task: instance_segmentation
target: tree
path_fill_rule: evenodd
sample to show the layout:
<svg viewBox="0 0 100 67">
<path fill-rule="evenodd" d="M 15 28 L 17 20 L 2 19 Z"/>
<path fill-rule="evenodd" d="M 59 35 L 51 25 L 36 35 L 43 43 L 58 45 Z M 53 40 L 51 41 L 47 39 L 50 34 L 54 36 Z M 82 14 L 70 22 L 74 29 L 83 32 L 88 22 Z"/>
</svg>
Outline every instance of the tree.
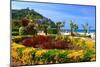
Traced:
<svg viewBox="0 0 100 67">
<path fill-rule="evenodd" d="M 48 30 L 48 29 L 50 26 L 50 22 L 45 18 L 41 19 L 40 19 L 37 21 L 38 25 L 38 30 L 40 30 L 44 31 L 44 32 L 47 36 Z"/>
<path fill-rule="evenodd" d="M 71 20 L 70 22 L 71 34 L 73 37 L 74 33 L 73 32 L 78 29 L 78 25 L 77 24 L 73 24 L 75 23 Z"/>
<path fill-rule="evenodd" d="M 93 26 L 89 26 L 88 33 L 90 33 L 90 31 L 92 27 Z"/>
<path fill-rule="evenodd" d="M 23 18 L 21 21 L 21 27 L 19 29 L 19 35 L 27 35 L 28 34 L 26 28 L 30 21 L 26 18 Z"/>
<path fill-rule="evenodd" d="M 75 32 L 78 28 L 78 25 L 74 24 L 74 30 Z"/>
<path fill-rule="evenodd" d="M 86 24 L 82 24 L 82 25 L 84 32 L 85 37 L 87 32 L 88 34 L 89 29 L 89 27 L 88 23 L 84 23 Z"/>
<path fill-rule="evenodd" d="M 43 25 L 43 29 L 45 34 L 47 35 L 48 27 L 49 27 L 49 23 L 48 22 L 44 22 Z"/>
<path fill-rule="evenodd" d="M 64 27 L 65 23 L 66 22 L 57 22 L 56 25 L 57 33 L 60 34 L 60 31 L 61 27 Z"/>
</svg>

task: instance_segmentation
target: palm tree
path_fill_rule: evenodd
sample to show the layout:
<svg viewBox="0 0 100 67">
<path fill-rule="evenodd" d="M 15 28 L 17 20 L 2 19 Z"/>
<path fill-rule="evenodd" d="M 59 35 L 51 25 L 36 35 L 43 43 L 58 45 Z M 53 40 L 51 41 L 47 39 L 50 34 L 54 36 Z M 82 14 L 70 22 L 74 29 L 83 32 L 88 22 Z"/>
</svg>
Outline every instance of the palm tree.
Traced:
<svg viewBox="0 0 100 67">
<path fill-rule="evenodd" d="M 61 27 L 64 27 L 65 23 L 66 22 L 57 22 L 56 25 L 57 33 L 60 34 L 60 31 Z"/>
<path fill-rule="evenodd" d="M 72 20 L 70 22 L 71 34 L 72 36 L 73 34 L 74 28 L 74 24 Z"/>
<path fill-rule="evenodd" d="M 90 33 L 90 31 L 92 27 L 93 26 L 89 26 L 88 33 Z"/>
<path fill-rule="evenodd" d="M 38 22 L 38 30 L 41 31 L 39 30 L 43 31 L 44 31 L 44 32 L 47 36 L 48 30 L 49 26 L 50 28 L 50 23 L 47 19 L 43 18 L 44 19 L 40 19 L 36 22 Z"/>
<path fill-rule="evenodd" d="M 74 24 L 74 30 L 75 32 L 78 28 L 78 25 L 76 24 Z"/>
<path fill-rule="evenodd" d="M 73 32 L 78 29 L 78 25 L 77 24 L 73 24 L 75 23 L 71 20 L 70 22 L 71 34 L 73 37 L 74 33 Z"/>
<path fill-rule="evenodd" d="M 47 35 L 49 24 L 49 22 L 45 22 L 41 25 L 43 26 L 44 33 Z"/>
<path fill-rule="evenodd" d="M 89 29 L 89 27 L 88 23 L 84 23 L 86 24 L 82 24 L 82 25 L 84 32 L 85 37 L 87 32 L 88 34 Z"/>
</svg>

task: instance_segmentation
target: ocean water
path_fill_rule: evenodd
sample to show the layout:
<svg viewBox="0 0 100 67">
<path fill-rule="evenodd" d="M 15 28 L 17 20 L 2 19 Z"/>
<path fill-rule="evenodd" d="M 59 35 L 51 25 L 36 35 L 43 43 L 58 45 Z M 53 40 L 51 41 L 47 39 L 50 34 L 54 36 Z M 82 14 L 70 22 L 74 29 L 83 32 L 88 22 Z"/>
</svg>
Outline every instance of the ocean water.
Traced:
<svg viewBox="0 0 100 67">
<path fill-rule="evenodd" d="M 84 32 L 84 30 L 80 29 L 78 30 L 74 31 L 76 32 Z M 88 32 L 94 33 L 92 32 L 96 32 L 96 30 L 95 29 L 92 29 Z M 70 32 L 70 29 L 67 29 L 67 32 Z"/>
</svg>

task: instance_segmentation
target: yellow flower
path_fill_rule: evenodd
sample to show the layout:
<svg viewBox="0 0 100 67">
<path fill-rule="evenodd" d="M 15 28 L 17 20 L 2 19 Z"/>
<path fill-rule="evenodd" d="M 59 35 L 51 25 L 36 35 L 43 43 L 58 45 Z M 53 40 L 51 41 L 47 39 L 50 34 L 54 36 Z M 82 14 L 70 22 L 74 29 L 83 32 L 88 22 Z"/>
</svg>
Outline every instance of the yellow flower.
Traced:
<svg viewBox="0 0 100 67">
<path fill-rule="evenodd" d="M 18 48 L 25 47 L 24 45 L 19 44 L 15 43 L 12 43 L 12 47 Z"/>
<path fill-rule="evenodd" d="M 83 57 L 83 50 L 78 50 L 80 51 L 75 51 L 69 54 L 68 57 L 73 59 L 74 60 L 78 60 L 78 59 Z"/>
<path fill-rule="evenodd" d="M 22 61 L 23 64 L 31 64 L 31 61 L 30 61 L 32 58 L 32 54 L 30 52 L 36 49 L 32 48 L 26 48 L 26 49 L 22 51 L 23 55 L 20 61 Z"/>
<path fill-rule="evenodd" d="M 15 62 L 18 60 L 20 60 L 20 58 L 17 52 L 13 51 L 11 51 L 12 60 Z"/>
<path fill-rule="evenodd" d="M 37 56 L 35 57 L 40 57 L 41 56 L 48 51 L 44 50 L 38 50 L 35 55 Z"/>
<path fill-rule="evenodd" d="M 31 52 L 29 51 L 34 51 L 35 49 L 36 48 L 28 47 L 30 48 L 25 48 L 25 50 L 23 50 L 23 54 L 29 54 Z"/>
<path fill-rule="evenodd" d="M 12 51 L 11 56 L 17 58 L 18 57 L 18 53 L 17 52 L 13 52 Z"/>
<path fill-rule="evenodd" d="M 66 50 L 62 50 L 61 53 L 64 53 L 65 51 Z"/>
<path fill-rule="evenodd" d="M 92 48 L 95 47 L 95 42 L 89 41 L 90 40 L 86 41 L 87 46 L 88 48 Z"/>
<path fill-rule="evenodd" d="M 17 49 L 20 48 L 24 48 L 25 46 L 20 44 L 12 43 L 11 50 L 15 52 L 17 52 Z"/>
<path fill-rule="evenodd" d="M 31 59 L 33 58 L 31 57 L 28 55 L 29 56 L 25 56 L 20 59 L 20 61 L 24 64 L 31 64 L 30 58 Z"/>
</svg>

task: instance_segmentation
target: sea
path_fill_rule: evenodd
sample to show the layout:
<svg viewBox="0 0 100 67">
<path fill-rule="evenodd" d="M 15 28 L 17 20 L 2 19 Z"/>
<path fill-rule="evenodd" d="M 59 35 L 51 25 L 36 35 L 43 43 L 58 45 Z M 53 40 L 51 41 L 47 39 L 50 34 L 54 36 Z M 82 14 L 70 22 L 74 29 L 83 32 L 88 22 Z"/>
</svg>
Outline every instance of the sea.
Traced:
<svg viewBox="0 0 100 67">
<path fill-rule="evenodd" d="M 79 29 L 73 32 L 80 32 L 80 33 L 85 31 L 83 29 Z M 65 29 L 60 30 L 63 32 L 71 32 L 71 30 L 69 29 L 65 30 Z M 94 29 L 89 30 L 90 33 L 95 33 L 97 31 Z"/>
</svg>

